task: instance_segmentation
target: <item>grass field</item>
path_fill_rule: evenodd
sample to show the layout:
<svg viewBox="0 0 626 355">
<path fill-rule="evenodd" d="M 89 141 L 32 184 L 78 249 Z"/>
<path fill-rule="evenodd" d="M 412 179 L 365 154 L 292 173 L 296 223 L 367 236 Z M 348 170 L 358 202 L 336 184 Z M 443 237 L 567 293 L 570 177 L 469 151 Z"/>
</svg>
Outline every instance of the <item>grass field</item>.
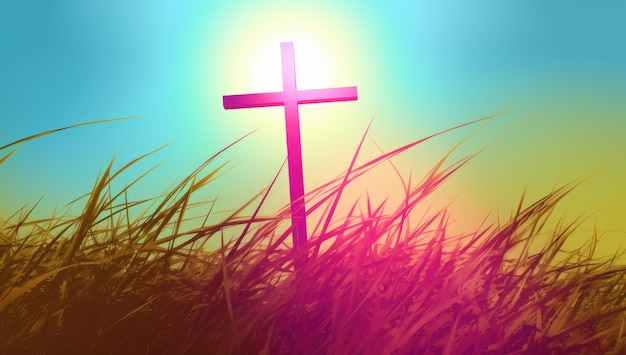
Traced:
<svg viewBox="0 0 626 355">
<path fill-rule="evenodd" d="M 517 210 L 510 219 L 494 225 L 486 223 L 461 233 L 450 233 L 451 214 L 447 209 L 431 210 L 423 206 L 427 198 L 474 156 L 450 163 L 444 158 L 416 182 L 404 176 L 405 199 L 396 206 L 370 200 L 367 195 L 345 202 L 345 189 L 371 170 L 424 141 L 420 140 L 361 164 L 352 163 L 344 174 L 307 194 L 310 234 L 307 246 L 294 252 L 291 247 L 289 206 L 269 216 L 259 213 L 272 184 L 221 221 L 200 223 L 188 223 L 196 206 L 211 207 L 211 201 L 195 202 L 194 195 L 222 172 L 223 166 L 213 166 L 213 157 L 180 183 L 152 200 L 129 201 L 126 192 L 141 181 L 141 176 L 124 189 L 113 191 L 110 183 L 141 158 L 113 172 L 112 165 L 102 171 L 92 190 L 83 197 L 84 207 L 79 215 L 54 215 L 46 219 L 31 219 L 32 209 L 23 208 L 0 222 L 0 354 L 414 354 L 425 353 L 466 354 L 625 353 L 626 267 L 615 264 L 616 257 L 604 260 L 593 259 L 599 233 L 589 235 L 589 243 L 575 250 L 562 248 L 581 220 L 568 221 L 551 213 L 560 201 L 581 182 L 566 183 L 537 201 L 525 202 L 522 196 Z M 0 163 L 12 157 L 11 144 L 1 147 Z M 295 271 L 294 260 L 306 260 Z M 207 248 L 209 242 L 220 247 Z"/>
</svg>

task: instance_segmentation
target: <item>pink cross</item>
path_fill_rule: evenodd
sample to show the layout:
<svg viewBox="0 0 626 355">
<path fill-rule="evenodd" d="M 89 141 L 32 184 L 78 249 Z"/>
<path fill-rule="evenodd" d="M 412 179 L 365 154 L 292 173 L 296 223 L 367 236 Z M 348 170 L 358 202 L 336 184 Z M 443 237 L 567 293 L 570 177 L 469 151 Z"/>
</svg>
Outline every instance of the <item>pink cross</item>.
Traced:
<svg viewBox="0 0 626 355">
<path fill-rule="evenodd" d="M 293 42 L 281 43 L 283 91 L 279 92 L 236 95 L 223 96 L 223 105 L 225 109 L 232 109 L 277 106 L 285 106 L 285 111 L 288 161 L 292 223 L 293 248 L 301 247 L 307 240 L 306 213 L 304 201 L 304 188 L 298 105 L 303 104 L 357 100 L 357 87 L 346 87 L 311 90 L 297 90 L 296 81 Z"/>
</svg>

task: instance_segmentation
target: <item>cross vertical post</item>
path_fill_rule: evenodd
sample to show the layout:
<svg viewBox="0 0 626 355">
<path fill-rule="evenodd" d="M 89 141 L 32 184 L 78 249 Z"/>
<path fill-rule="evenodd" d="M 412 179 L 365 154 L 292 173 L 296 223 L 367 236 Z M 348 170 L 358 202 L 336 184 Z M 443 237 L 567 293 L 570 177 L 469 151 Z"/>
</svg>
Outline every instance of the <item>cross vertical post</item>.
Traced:
<svg viewBox="0 0 626 355">
<path fill-rule="evenodd" d="M 286 97 L 284 104 L 286 123 L 287 152 L 288 156 L 288 172 L 289 176 L 293 238 L 294 249 L 300 248 L 307 240 L 307 236 L 306 213 L 304 199 L 304 185 L 299 116 L 299 112 L 297 98 L 297 89 L 295 71 L 295 63 L 293 43 L 281 43 L 282 72 L 283 80 L 283 91 Z"/>
<path fill-rule="evenodd" d="M 358 99 L 356 87 L 344 87 L 327 89 L 297 90 L 293 42 L 283 42 L 281 46 L 283 92 L 277 92 L 223 96 L 223 105 L 226 110 L 233 109 L 278 106 L 284 106 L 286 125 L 286 130 L 291 208 L 293 245 L 295 250 L 301 247 L 307 242 L 306 212 L 304 197 L 304 183 L 298 108 L 300 104 L 305 104 L 342 101 L 350 101 Z"/>
</svg>

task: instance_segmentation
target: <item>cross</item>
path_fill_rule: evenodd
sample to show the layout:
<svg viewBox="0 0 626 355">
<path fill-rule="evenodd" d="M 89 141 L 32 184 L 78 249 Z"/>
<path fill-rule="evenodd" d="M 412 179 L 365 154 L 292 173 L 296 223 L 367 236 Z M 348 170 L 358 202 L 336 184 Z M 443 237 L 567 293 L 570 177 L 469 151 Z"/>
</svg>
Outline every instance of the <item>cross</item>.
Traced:
<svg viewBox="0 0 626 355">
<path fill-rule="evenodd" d="M 293 42 L 283 42 L 281 46 L 283 91 L 279 92 L 261 93 L 223 96 L 223 105 L 226 110 L 233 109 L 278 106 L 284 106 L 285 110 L 288 168 L 290 191 L 293 245 L 295 250 L 303 245 L 307 240 L 306 213 L 304 198 L 304 188 L 298 105 L 305 104 L 357 100 L 357 87 L 346 87 L 310 90 L 297 90 Z"/>
</svg>

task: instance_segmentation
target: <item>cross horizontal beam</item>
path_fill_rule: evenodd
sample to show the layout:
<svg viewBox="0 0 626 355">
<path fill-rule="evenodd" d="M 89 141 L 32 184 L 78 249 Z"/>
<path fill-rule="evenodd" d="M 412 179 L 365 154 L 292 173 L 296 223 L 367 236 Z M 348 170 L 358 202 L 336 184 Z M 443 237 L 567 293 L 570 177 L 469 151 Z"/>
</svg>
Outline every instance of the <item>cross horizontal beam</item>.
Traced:
<svg viewBox="0 0 626 355">
<path fill-rule="evenodd" d="M 276 106 L 284 106 L 285 103 L 294 101 L 298 104 L 307 104 L 331 102 L 348 101 L 357 100 L 357 87 L 341 87 L 339 88 L 304 90 L 297 91 L 295 96 L 291 93 L 281 92 L 259 93 L 253 94 L 231 95 L 223 97 L 223 105 L 225 109 L 235 109 L 252 108 Z"/>
</svg>

